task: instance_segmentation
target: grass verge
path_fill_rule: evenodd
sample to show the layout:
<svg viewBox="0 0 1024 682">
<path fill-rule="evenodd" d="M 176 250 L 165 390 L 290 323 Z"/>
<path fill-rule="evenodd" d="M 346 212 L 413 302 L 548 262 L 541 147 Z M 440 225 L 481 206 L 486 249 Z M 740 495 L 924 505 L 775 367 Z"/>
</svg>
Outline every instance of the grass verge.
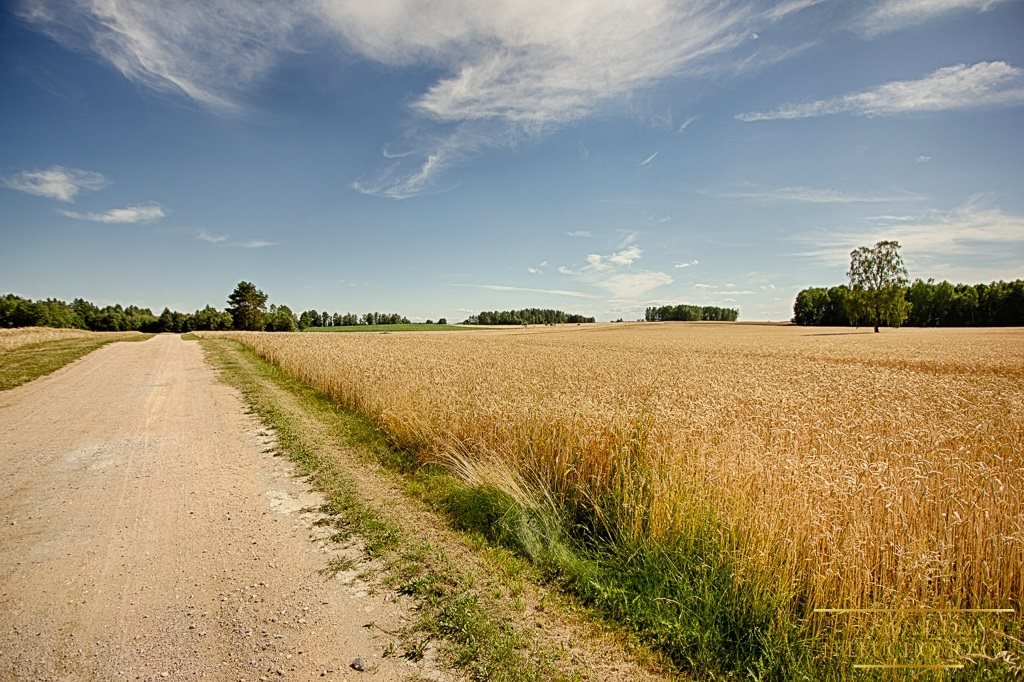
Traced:
<svg viewBox="0 0 1024 682">
<path fill-rule="evenodd" d="M 401 518 L 402 511 L 385 502 L 382 506 L 370 503 L 347 467 L 344 457 L 376 461 L 391 469 L 412 475 L 421 470 L 407 454 L 391 449 L 374 426 L 361 417 L 338 409 L 328 400 L 233 341 L 201 339 L 207 358 L 220 369 L 223 380 L 237 388 L 262 422 L 275 431 L 278 447 L 328 500 L 324 510 L 339 542 L 356 535 L 363 541 L 368 555 L 385 563 L 393 588 L 418 600 L 420 620 L 406 636 L 405 656 L 416 659 L 430 641 L 442 641 L 442 651 L 473 679 L 518 682 L 577 679 L 570 673 L 561 671 L 558 655 L 531 631 L 517 625 L 507 617 L 508 606 L 500 591 L 482 583 L 477 573 L 467 570 L 452 558 L 444 546 L 417 535 Z M 499 557 L 493 572 L 507 576 L 518 576 L 516 557 Z M 290 409 L 280 397 L 283 392 L 300 410 Z M 515 579 L 506 579 L 505 587 L 514 587 Z"/>
<path fill-rule="evenodd" d="M 98 334 L 93 336 L 53 340 L 18 347 L 0 355 L 0 390 L 7 390 L 53 372 L 67 364 L 109 343 L 120 341 L 141 341 L 151 338 L 153 334 L 136 334 L 121 336 L 112 335 L 108 336 Z"/>
</svg>

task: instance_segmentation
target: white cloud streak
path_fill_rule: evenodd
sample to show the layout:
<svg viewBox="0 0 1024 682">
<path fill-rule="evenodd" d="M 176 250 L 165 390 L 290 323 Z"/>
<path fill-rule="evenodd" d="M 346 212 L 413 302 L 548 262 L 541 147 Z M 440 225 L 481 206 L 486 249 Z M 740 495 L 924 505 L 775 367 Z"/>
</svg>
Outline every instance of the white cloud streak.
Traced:
<svg viewBox="0 0 1024 682">
<path fill-rule="evenodd" d="M 100 173 L 61 166 L 54 166 L 45 170 L 25 171 L 2 178 L 2 182 L 7 188 L 68 203 L 73 202 L 76 196 L 83 190 L 94 191 L 102 189 L 110 184 L 110 180 Z"/>
<path fill-rule="evenodd" d="M 449 286 L 468 288 L 474 288 L 506 292 L 521 292 L 547 294 L 578 298 L 594 299 L 599 297 L 593 294 L 578 291 L 561 289 L 549 289 L 487 284 L 452 284 Z"/>
<path fill-rule="evenodd" d="M 248 241 L 237 243 L 239 247 L 247 249 L 259 249 L 277 246 L 279 242 L 275 242 L 264 240 L 252 240 Z"/>
<path fill-rule="evenodd" d="M 770 111 L 739 114 L 735 118 L 746 122 L 797 119 L 844 113 L 868 117 L 1016 105 L 1024 104 L 1024 70 L 1002 61 L 962 64 L 941 68 L 918 80 L 894 81 L 863 91 L 828 99 L 796 104 L 787 104 Z"/>
<path fill-rule="evenodd" d="M 859 246 L 872 244 L 882 240 L 897 240 L 909 262 L 913 259 L 924 261 L 950 258 L 986 257 L 990 262 L 994 259 L 1015 259 L 1018 269 L 1024 257 L 1024 216 L 1004 212 L 999 208 L 986 206 L 986 196 L 976 195 L 951 211 L 933 210 L 918 216 L 875 216 L 866 220 L 867 226 L 856 230 L 825 231 L 803 236 L 800 240 L 811 245 L 811 249 L 800 254 L 829 265 L 849 265 L 849 251 Z"/>
<path fill-rule="evenodd" d="M 1006 0 L 880 0 L 864 16 L 860 22 L 859 30 L 869 37 L 873 37 L 923 23 L 936 18 L 959 11 L 974 10 L 983 13 Z"/>
<path fill-rule="evenodd" d="M 573 231 L 566 232 L 566 235 L 571 237 L 578 238 L 593 238 L 593 233 L 589 230 L 577 230 Z"/>
<path fill-rule="evenodd" d="M 659 153 L 660 152 L 656 151 L 650 155 L 638 164 L 642 167 L 645 167 L 652 163 L 655 160 Z"/>
<path fill-rule="evenodd" d="M 699 264 L 699 260 L 693 259 L 694 260 L 674 264 L 674 268 L 686 268 L 694 266 Z"/>
<path fill-rule="evenodd" d="M 239 110 L 237 99 L 243 89 L 257 80 L 273 66 L 279 52 L 291 48 L 293 31 L 311 19 L 307 3 L 253 3 L 236 0 L 211 0 L 204 2 L 164 2 L 160 0 L 54 0 L 26 1 L 17 8 L 17 14 L 24 20 L 68 47 L 97 54 L 127 78 L 157 91 L 181 94 L 206 107 L 225 113 Z"/>
<path fill-rule="evenodd" d="M 214 235 L 204 230 L 196 234 L 196 239 L 213 244 L 218 244 L 226 242 L 228 239 L 228 235 Z"/>
<path fill-rule="evenodd" d="M 141 224 L 155 222 L 165 217 L 166 213 L 158 203 L 147 203 L 149 204 L 133 205 L 100 212 L 78 212 L 62 209 L 58 211 L 67 217 L 80 220 L 85 220 L 107 224 Z"/>
<path fill-rule="evenodd" d="M 766 188 L 755 187 L 731 191 L 706 191 L 702 193 L 720 199 L 731 199 L 761 203 L 833 204 L 884 203 L 911 202 L 924 200 L 923 196 L 907 192 L 898 192 L 871 194 L 850 193 L 830 188 L 814 188 L 798 186 Z"/>
<path fill-rule="evenodd" d="M 684 120 L 679 126 L 676 133 L 682 133 L 700 117 L 693 115 Z"/>
</svg>

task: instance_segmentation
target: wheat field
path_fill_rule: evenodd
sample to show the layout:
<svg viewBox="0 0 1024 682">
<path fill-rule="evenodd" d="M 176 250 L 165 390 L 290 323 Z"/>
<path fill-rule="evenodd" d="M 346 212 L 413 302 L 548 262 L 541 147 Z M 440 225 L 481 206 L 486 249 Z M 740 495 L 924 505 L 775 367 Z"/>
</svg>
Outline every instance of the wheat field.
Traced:
<svg viewBox="0 0 1024 682">
<path fill-rule="evenodd" d="M 295 376 L 377 422 L 397 444 L 427 459 L 447 463 L 466 477 L 503 487 L 526 504 L 587 509 L 615 535 L 634 542 L 668 542 L 698 518 L 713 514 L 743 556 L 744 571 L 784 593 L 799 594 L 795 609 L 881 606 L 978 608 L 1019 607 L 1024 585 L 1024 333 L 1018 330 L 888 330 L 878 335 L 853 330 L 745 325 L 670 323 L 429 334 L 228 334 Z"/>
<path fill-rule="evenodd" d="M 49 341 L 92 336 L 94 332 L 76 329 L 60 329 L 45 327 L 21 327 L 23 328 L 0 329 L 0 354 L 22 346 Z"/>
</svg>

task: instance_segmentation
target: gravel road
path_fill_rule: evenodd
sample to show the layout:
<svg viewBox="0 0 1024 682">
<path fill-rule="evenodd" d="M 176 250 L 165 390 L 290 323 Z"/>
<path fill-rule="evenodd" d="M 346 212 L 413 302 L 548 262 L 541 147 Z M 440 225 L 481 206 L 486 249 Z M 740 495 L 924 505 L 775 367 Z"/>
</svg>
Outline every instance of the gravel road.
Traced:
<svg viewBox="0 0 1024 682">
<path fill-rule="evenodd" d="M 318 573 L 338 551 L 317 535 L 309 508 L 320 502 L 272 451 L 273 440 L 246 411 L 238 392 L 220 383 L 203 358 L 199 344 L 162 334 L 147 342 L 111 344 L 47 377 L 0 395 L 0 680 L 299 679 L 448 679 L 429 659 L 416 664 L 384 653 L 401 644 L 393 634 L 414 617 L 408 605 L 375 585 L 357 547 L 347 548 L 357 567 L 333 580 Z M 350 667 L 357 657 L 365 671 Z"/>
</svg>

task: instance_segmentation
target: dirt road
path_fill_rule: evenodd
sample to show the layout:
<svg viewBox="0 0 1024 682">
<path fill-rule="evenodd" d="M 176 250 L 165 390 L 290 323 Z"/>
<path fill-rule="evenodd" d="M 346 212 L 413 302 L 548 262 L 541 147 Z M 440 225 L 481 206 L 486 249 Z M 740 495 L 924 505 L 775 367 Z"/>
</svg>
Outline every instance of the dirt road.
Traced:
<svg viewBox="0 0 1024 682">
<path fill-rule="evenodd" d="M 429 663 L 413 664 L 397 656 L 384 657 L 410 607 L 353 575 L 328 581 L 318 573 L 334 550 L 313 538 L 312 514 L 301 511 L 320 500 L 291 475 L 290 465 L 270 453 L 272 440 L 245 411 L 239 394 L 220 383 L 203 360 L 199 345 L 165 334 L 146 342 L 111 344 L 47 377 L 0 395 L 0 679 L 29 680 L 199 679 L 440 679 L 446 676 Z M 366 672 L 349 667 L 358 656 Z"/>
</svg>

